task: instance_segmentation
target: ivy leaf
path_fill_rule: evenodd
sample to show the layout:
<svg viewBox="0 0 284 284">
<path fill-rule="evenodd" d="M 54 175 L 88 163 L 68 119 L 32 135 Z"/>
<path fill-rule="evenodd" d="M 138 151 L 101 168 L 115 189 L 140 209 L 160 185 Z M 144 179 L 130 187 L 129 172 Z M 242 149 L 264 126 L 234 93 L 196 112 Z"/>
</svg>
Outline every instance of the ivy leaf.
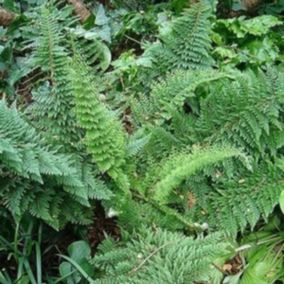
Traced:
<svg viewBox="0 0 284 284">
<path fill-rule="evenodd" d="M 104 41 L 109 42 L 107 43 L 111 43 L 111 31 L 109 26 L 107 25 L 103 25 L 105 26 L 94 28 L 95 32 L 96 30 L 97 36 L 98 36 Z"/>
<path fill-rule="evenodd" d="M 105 13 L 105 11 L 103 5 L 99 5 L 99 6 L 96 16 L 95 24 L 101 26 L 105 25 L 107 24 L 109 20 Z"/>
</svg>

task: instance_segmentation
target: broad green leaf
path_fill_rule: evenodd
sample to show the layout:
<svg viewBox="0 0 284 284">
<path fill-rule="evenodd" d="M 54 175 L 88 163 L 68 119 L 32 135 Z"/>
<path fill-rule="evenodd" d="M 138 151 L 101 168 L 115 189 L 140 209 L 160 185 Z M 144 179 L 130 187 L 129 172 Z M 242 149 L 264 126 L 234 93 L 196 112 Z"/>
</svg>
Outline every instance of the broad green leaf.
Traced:
<svg viewBox="0 0 284 284">
<path fill-rule="evenodd" d="M 79 263 L 83 261 L 90 256 L 91 252 L 91 250 L 89 244 L 85 241 L 80 240 L 82 241 L 77 241 L 72 243 L 68 248 L 68 252 L 71 258 L 77 262 Z"/>
</svg>

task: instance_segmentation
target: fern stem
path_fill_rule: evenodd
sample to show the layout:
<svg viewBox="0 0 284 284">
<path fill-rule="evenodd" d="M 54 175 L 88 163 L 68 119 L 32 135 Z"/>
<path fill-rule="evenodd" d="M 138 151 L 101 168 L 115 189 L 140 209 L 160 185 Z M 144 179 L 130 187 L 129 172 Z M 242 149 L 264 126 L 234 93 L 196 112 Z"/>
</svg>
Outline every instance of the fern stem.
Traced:
<svg viewBox="0 0 284 284">
<path fill-rule="evenodd" d="M 142 261 L 141 261 L 139 265 L 133 268 L 129 273 L 129 275 L 131 275 L 135 274 L 138 270 L 142 268 L 145 263 L 152 257 L 162 249 L 167 246 L 171 244 L 177 243 L 175 242 L 169 242 L 167 243 L 166 243 L 157 248 Z"/>
<path fill-rule="evenodd" d="M 177 212 L 170 208 L 166 206 L 162 205 L 155 201 L 151 200 L 148 198 L 137 193 L 133 193 L 133 196 L 149 204 L 161 212 L 171 216 L 175 217 L 177 221 L 178 221 L 185 226 L 191 232 L 197 232 L 204 231 L 204 229 L 201 224 L 190 222 L 185 218 Z"/>
</svg>

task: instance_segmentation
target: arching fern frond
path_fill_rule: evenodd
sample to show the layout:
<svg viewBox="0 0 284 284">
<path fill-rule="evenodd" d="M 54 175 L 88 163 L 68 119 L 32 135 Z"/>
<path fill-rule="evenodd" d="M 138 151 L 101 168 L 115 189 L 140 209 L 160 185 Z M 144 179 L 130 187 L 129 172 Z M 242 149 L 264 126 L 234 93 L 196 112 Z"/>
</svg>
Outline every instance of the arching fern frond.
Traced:
<svg viewBox="0 0 284 284">
<path fill-rule="evenodd" d="M 153 188 L 154 199 L 162 203 L 167 202 L 167 199 L 173 189 L 177 188 L 182 182 L 199 171 L 209 166 L 211 166 L 226 159 L 234 157 L 242 156 L 240 151 L 230 147 L 213 147 L 206 149 L 198 149 L 189 154 L 181 152 L 173 155 L 166 160 L 158 174 L 157 181 Z"/>
<path fill-rule="evenodd" d="M 81 28 L 76 29 L 72 28 L 70 30 L 71 35 L 73 38 L 73 45 L 70 49 L 75 49 L 75 53 L 80 50 L 80 54 L 86 63 L 93 68 L 89 70 L 98 72 L 105 71 L 109 66 L 111 62 L 111 53 L 107 45 L 101 41 L 98 37 L 95 32 L 89 32 Z"/>
<path fill-rule="evenodd" d="M 153 84 L 151 93 L 150 98 L 153 104 L 156 111 L 156 116 L 161 117 L 168 119 L 172 117 L 172 110 L 181 111 L 182 108 L 186 100 L 196 96 L 195 91 L 200 85 L 205 86 L 215 81 L 220 81 L 225 78 L 230 77 L 230 74 L 223 73 L 216 70 L 210 69 L 205 70 L 187 70 L 189 71 L 179 70 L 174 72 L 167 75 L 165 79 L 155 84 Z"/>
<path fill-rule="evenodd" d="M 57 154 L 54 150 L 50 150 L 46 147 L 40 146 L 42 142 L 41 139 L 36 132 L 28 123 L 21 119 L 16 109 L 9 109 L 6 105 L 4 101 L 0 101 L 0 150 L 2 165 L 12 170 L 21 176 L 26 177 L 39 182 L 42 182 L 42 174 L 49 175 L 62 176 L 75 174 L 74 170 L 70 166 L 70 162 L 66 156 Z"/>
</svg>

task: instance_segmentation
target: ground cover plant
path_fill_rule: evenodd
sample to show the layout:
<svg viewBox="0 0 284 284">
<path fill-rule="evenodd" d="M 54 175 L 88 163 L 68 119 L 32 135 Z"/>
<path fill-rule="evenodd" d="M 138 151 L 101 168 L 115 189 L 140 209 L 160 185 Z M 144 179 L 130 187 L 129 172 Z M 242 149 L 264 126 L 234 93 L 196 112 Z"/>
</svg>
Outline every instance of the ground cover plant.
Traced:
<svg viewBox="0 0 284 284">
<path fill-rule="evenodd" d="M 119 283 L 156 283 L 261 284 L 284 283 L 283 249 L 284 245 L 284 124 L 283 5 L 281 1 L 247 0 L 241 1 L 202 0 L 196 1 L 174 0 L 168 1 L 80 0 L 0 0 L 0 224 L 0 283 L 38 284 L 45 283 Z"/>
</svg>

